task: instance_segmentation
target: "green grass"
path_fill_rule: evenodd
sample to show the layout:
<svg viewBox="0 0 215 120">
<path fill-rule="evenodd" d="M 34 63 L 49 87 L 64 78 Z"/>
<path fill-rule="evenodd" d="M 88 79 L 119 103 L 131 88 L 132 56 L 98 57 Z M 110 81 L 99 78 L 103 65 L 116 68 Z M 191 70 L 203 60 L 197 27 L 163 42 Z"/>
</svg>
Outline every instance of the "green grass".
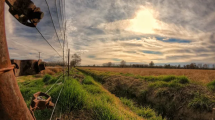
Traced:
<svg viewBox="0 0 215 120">
<path fill-rule="evenodd" d="M 214 102 L 213 100 L 214 96 L 211 92 L 204 89 L 207 86 L 201 86 L 192 82 L 185 76 L 176 76 L 172 75 L 158 76 L 144 76 L 128 74 L 123 73 L 111 72 L 105 72 L 93 70 L 83 69 L 77 69 L 82 72 L 93 77 L 96 81 L 104 85 L 108 90 L 114 94 L 119 97 L 124 97 L 120 100 L 134 112 L 140 116 L 147 118 L 149 118 L 149 116 L 153 116 L 158 114 L 162 116 L 163 118 L 172 119 L 180 118 L 183 119 L 183 114 L 189 115 L 188 119 L 196 117 L 195 112 L 200 111 L 202 116 L 205 113 L 209 113 L 214 106 Z M 215 80 L 207 84 L 208 89 L 215 91 Z M 192 92 L 200 91 L 201 95 L 193 95 Z M 152 112 L 149 112 L 155 110 L 158 113 L 156 114 Z M 138 82 L 132 82 L 136 80 Z M 134 103 L 138 103 L 138 106 Z M 151 108 L 147 108 L 148 105 Z M 204 118 L 208 118 L 205 115 Z"/>
<path fill-rule="evenodd" d="M 137 107 L 131 99 L 124 98 L 120 98 L 120 99 L 124 105 L 125 104 L 127 106 L 138 115 L 142 117 L 147 118 L 149 120 L 163 120 L 161 116 L 156 116 L 156 114 L 153 109 L 152 109 L 148 107 Z"/>
<path fill-rule="evenodd" d="M 93 84 L 92 79 L 91 77 L 87 76 L 86 76 L 84 80 L 81 82 L 84 84 Z"/>
<path fill-rule="evenodd" d="M 189 102 L 188 107 L 189 107 L 193 109 L 197 110 L 201 112 L 205 110 L 208 111 L 212 110 L 212 108 L 211 104 L 213 103 L 207 96 L 203 95 L 198 92 L 194 94 L 196 96 Z"/>
<path fill-rule="evenodd" d="M 119 100 L 113 95 L 112 95 L 106 91 L 105 90 L 102 86 L 96 83 L 90 76 L 86 76 L 84 80 L 80 84 L 79 80 L 68 77 L 65 78 L 65 82 L 64 84 L 56 85 L 48 93 L 52 98 L 53 103 L 55 103 L 57 99 L 60 90 L 63 86 L 63 89 L 59 100 L 57 106 L 55 115 L 59 113 L 59 109 L 61 108 L 63 114 L 81 110 L 88 113 L 92 119 L 103 120 L 122 120 L 141 119 L 136 114 L 132 112 L 127 110 L 121 106 L 120 105 Z M 38 79 L 34 80 L 31 81 L 26 79 L 24 82 L 20 82 L 19 85 L 22 94 L 28 107 L 29 107 L 33 94 L 39 91 L 45 92 L 47 90 L 53 85 L 58 78 L 52 77 L 54 76 L 45 75 L 42 79 Z M 39 110 L 35 111 L 35 117 L 39 120 L 48 120 L 50 117 L 52 110 L 50 109 L 46 109 L 44 110 Z M 79 72 L 76 74 L 82 75 L 84 75 L 83 74 Z"/>
<path fill-rule="evenodd" d="M 20 88 L 20 90 L 25 101 L 28 107 L 29 108 L 33 94 L 40 91 L 42 92 L 46 92 L 53 84 L 57 79 L 57 78 L 50 76 L 52 77 L 47 77 L 47 75 L 45 75 L 41 80 L 41 78 L 33 80 L 28 80 L 27 76 L 26 78 L 25 76 L 24 82 L 19 82 L 18 84 Z M 50 118 L 51 112 L 53 110 L 49 109 L 47 109 L 40 111 L 42 110 L 35 111 L 35 117 L 39 120 L 46 120 Z M 49 93 L 49 94 L 52 98 L 52 101 L 55 103 L 57 96 L 62 85 L 56 85 Z M 48 80 L 46 79 L 49 78 Z"/>
<path fill-rule="evenodd" d="M 211 90 L 211 91 L 215 91 L 215 80 L 213 81 L 212 81 L 207 84 L 207 88 Z"/>
<path fill-rule="evenodd" d="M 125 119 L 125 116 L 119 116 L 120 114 L 119 110 L 117 110 L 114 104 L 116 98 L 110 96 L 102 90 L 101 85 L 97 84 L 96 83 L 93 79 L 92 77 L 86 75 L 85 79 L 83 81 L 83 86 L 86 91 L 94 96 L 95 97 L 91 97 L 94 98 L 93 103 L 95 107 L 92 108 L 95 112 L 97 116 L 97 118 L 102 120 L 105 119 L 111 119 L 109 120 L 116 119 Z M 141 117 L 146 118 L 150 120 L 162 120 L 162 117 L 157 117 L 154 111 L 154 110 L 151 109 L 147 107 L 145 108 L 141 107 L 141 108 L 136 107 L 132 101 L 125 98 L 120 98 L 121 102 L 127 106 L 136 114 Z M 126 115 L 126 116 L 131 119 L 136 119 L 129 116 Z M 86 81 L 91 84 L 85 84 Z M 92 92 L 92 91 L 96 91 L 97 92 Z M 112 113 L 112 115 L 109 114 Z M 107 76 L 102 76 L 105 77 Z M 101 91 L 103 92 L 98 92 Z M 89 87 L 86 87 L 87 86 Z"/>
<path fill-rule="evenodd" d="M 48 74 L 46 74 L 43 78 L 43 82 L 46 84 L 50 83 L 49 82 L 52 78 L 52 76 Z"/>
</svg>

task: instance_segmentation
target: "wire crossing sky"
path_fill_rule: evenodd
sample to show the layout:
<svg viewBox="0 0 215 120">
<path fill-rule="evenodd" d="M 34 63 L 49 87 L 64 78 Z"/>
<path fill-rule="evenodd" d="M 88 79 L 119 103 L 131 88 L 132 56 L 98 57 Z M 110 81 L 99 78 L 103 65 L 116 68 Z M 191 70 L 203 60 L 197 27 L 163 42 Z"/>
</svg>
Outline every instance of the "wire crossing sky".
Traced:
<svg viewBox="0 0 215 120">
<path fill-rule="evenodd" d="M 67 27 L 66 32 L 68 43 L 68 48 L 70 48 L 72 53 L 77 53 L 81 54 L 82 60 L 82 65 L 94 64 L 99 65 L 106 62 L 111 62 L 118 63 L 122 60 L 124 60 L 128 63 L 148 63 L 152 61 L 156 64 L 162 64 L 169 63 L 173 64 L 200 63 L 204 63 L 215 64 L 215 58 L 215 0 L 159 0 L 161 1 L 153 0 L 85 0 L 80 1 L 74 0 L 70 0 L 60 3 L 60 0 L 47 0 L 59 38 L 60 43 L 63 44 L 64 36 L 60 34 L 65 30 L 65 21 L 67 21 Z M 59 59 L 50 47 L 44 42 L 39 34 L 34 29 L 24 26 L 19 23 L 9 14 L 7 4 L 5 9 L 6 29 L 9 48 L 11 58 L 22 59 L 21 55 L 26 55 L 26 58 L 30 58 L 34 59 L 30 53 L 35 53 L 35 51 L 29 49 L 31 48 L 49 54 L 41 57 L 46 61 L 51 61 Z M 61 55 L 62 51 L 51 21 L 45 1 L 39 0 L 33 0 L 36 6 L 39 6 L 44 13 L 44 17 L 38 25 L 38 28 L 46 38 Z M 17 45 L 9 40 L 13 40 L 21 44 L 26 43 L 30 48 L 23 49 L 18 45 Z M 65 10 L 63 10 L 61 6 L 65 6 Z"/>
</svg>

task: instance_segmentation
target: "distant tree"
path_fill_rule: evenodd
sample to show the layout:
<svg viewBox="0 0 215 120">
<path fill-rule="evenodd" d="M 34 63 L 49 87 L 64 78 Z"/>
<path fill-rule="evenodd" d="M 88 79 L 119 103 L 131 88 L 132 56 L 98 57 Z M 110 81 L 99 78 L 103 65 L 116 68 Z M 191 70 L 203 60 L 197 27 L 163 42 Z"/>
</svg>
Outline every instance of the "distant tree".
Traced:
<svg viewBox="0 0 215 120">
<path fill-rule="evenodd" d="M 164 67 L 166 68 L 170 68 L 170 64 L 165 64 Z"/>
<path fill-rule="evenodd" d="M 152 60 L 149 64 L 150 67 L 153 67 L 154 66 L 154 62 Z"/>
<path fill-rule="evenodd" d="M 181 68 L 180 63 L 177 67 L 177 68 Z"/>
<path fill-rule="evenodd" d="M 206 68 L 208 68 L 208 64 L 204 64 L 203 67 L 204 68 L 208 69 Z"/>
<path fill-rule="evenodd" d="M 215 64 L 213 64 L 213 69 L 215 69 Z"/>
<path fill-rule="evenodd" d="M 200 62 L 198 65 L 198 68 L 202 68 L 202 64 Z"/>
<path fill-rule="evenodd" d="M 72 57 L 72 59 L 70 63 L 71 67 L 75 67 L 79 65 L 80 65 L 81 61 L 81 57 L 79 55 L 75 54 L 73 54 Z"/>
<path fill-rule="evenodd" d="M 95 67 L 95 64 L 92 66 Z"/>
<path fill-rule="evenodd" d="M 196 63 L 191 63 L 189 67 L 190 69 L 194 69 L 197 68 Z"/>
<path fill-rule="evenodd" d="M 125 67 L 126 65 L 126 61 L 122 60 L 120 63 L 120 67 Z"/>
<path fill-rule="evenodd" d="M 112 65 L 112 62 L 108 62 L 107 65 L 109 67 L 113 66 Z"/>
</svg>

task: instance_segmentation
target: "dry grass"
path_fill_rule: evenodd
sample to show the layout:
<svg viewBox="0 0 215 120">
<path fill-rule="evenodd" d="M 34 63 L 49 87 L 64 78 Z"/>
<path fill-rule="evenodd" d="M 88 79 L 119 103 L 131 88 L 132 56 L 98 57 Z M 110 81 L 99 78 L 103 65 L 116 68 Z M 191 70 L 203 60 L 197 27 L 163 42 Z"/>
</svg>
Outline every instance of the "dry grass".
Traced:
<svg viewBox="0 0 215 120">
<path fill-rule="evenodd" d="M 62 71 L 64 69 L 62 67 L 58 66 L 54 67 L 46 67 L 46 69 L 40 72 L 44 75 L 45 74 L 53 75 Z"/>
<path fill-rule="evenodd" d="M 215 70 L 206 70 L 188 69 L 168 69 L 150 68 L 115 68 L 91 67 L 84 67 L 82 68 L 88 69 L 102 71 L 118 72 L 121 73 L 129 73 L 144 76 L 151 76 L 168 75 L 182 75 L 186 76 L 191 80 L 195 82 L 206 84 L 211 81 L 215 80 Z"/>
</svg>

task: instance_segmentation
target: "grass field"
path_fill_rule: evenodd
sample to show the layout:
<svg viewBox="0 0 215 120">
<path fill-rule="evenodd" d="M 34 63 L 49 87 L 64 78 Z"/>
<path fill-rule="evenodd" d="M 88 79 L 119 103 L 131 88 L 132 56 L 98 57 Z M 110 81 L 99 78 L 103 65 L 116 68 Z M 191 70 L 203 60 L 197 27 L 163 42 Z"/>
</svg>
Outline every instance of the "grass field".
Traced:
<svg viewBox="0 0 215 120">
<path fill-rule="evenodd" d="M 133 105 L 144 108 L 149 107 L 154 110 L 155 110 L 156 114 L 160 115 L 164 118 L 175 120 L 202 120 L 211 119 L 212 113 L 212 108 L 215 107 L 215 94 L 214 96 L 215 88 L 215 82 L 213 79 L 209 80 L 202 80 L 198 78 L 192 80 L 184 74 L 181 75 L 176 73 L 177 70 L 169 69 L 152 69 L 120 68 L 93 68 L 81 67 L 77 69 L 91 76 L 105 88 L 113 94 L 114 94 L 118 97 L 134 111 L 139 111 Z M 147 70 L 155 71 L 151 73 L 148 72 L 144 73 Z M 195 76 L 194 69 L 193 71 L 191 76 Z M 182 69 L 178 71 L 187 71 Z M 135 103 L 129 103 L 130 100 Z M 204 73 L 200 75 L 205 76 Z M 207 72 L 206 70 L 202 72 Z M 166 72 L 169 71 L 169 74 Z M 203 83 L 205 84 L 198 84 Z"/>
<path fill-rule="evenodd" d="M 208 73 L 204 75 L 200 73 L 209 72 L 213 72 L 212 70 L 190 70 L 192 71 L 180 69 L 179 70 L 173 69 L 162 69 L 120 68 L 105 68 L 85 67 L 81 67 L 76 69 L 72 69 L 70 72 L 70 76 L 65 78 L 65 83 L 57 84 L 48 94 L 52 96 L 52 101 L 55 103 L 59 92 L 62 87 L 64 87 L 62 91 L 54 117 L 54 118 L 59 117 L 61 112 L 61 120 L 67 120 L 69 119 L 80 120 L 140 120 L 144 119 L 151 120 L 162 120 L 166 119 L 175 120 L 199 120 L 210 119 L 212 114 L 212 110 L 215 106 L 215 82 L 213 79 L 203 80 L 194 77 L 197 72 L 204 78 Z M 53 75 L 40 75 L 24 76 L 18 77 L 18 83 L 22 94 L 29 108 L 30 101 L 33 94 L 39 91 L 45 92 L 47 90 L 52 86 L 62 73 L 57 72 Z M 52 109 L 47 109 L 42 111 L 36 111 L 35 114 L 36 118 L 40 120 L 49 120 Z M 193 76 L 193 79 L 187 77 L 188 75 Z M 59 82 L 63 82 L 62 78 Z M 182 71 L 178 73 L 175 71 Z M 205 84 L 198 84 L 203 83 Z"/>
<path fill-rule="evenodd" d="M 65 83 L 63 84 L 60 82 L 63 82 L 62 78 L 58 81 L 62 84 L 57 84 L 50 90 L 48 94 L 52 97 L 52 101 L 55 103 L 59 92 L 62 87 L 64 87 L 61 94 L 54 116 L 54 118 L 59 117 L 61 112 L 61 120 L 67 120 L 71 119 L 78 120 L 133 120 L 142 120 L 146 119 L 151 120 L 163 120 L 161 116 L 157 116 L 154 110 L 148 107 L 141 107 L 137 106 L 133 100 L 125 98 L 119 98 L 112 94 L 107 90 L 99 83 L 94 80 L 91 76 L 84 74 L 74 69 L 70 72 L 70 76 L 65 78 Z M 29 107 L 31 99 L 34 93 L 40 91 L 44 92 L 47 90 L 59 79 L 60 74 L 52 76 L 50 75 L 46 75 L 38 77 L 39 76 L 25 76 L 19 77 L 18 82 L 21 92 L 28 107 Z M 39 110 L 35 112 L 35 117 L 39 120 L 49 120 L 52 110 L 50 109 L 46 109 L 44 110 Z"/>
<path fill-rule="evenodd" d="M 152 76 L 169 75 L 174 75 L 179 76 L 183 75 L 189 78 L 190 80 L 198 82 L 205 84 L 214 80 L 215 80 L 215 70 L 207 70 L 189 69 L 168 69 L 150 68 L 116 68 L 98 67 L 85 67 L 83 68 L 94 70 L 109 72 L 127 73 L 129 73 L 144 76 Z"/>
</svg>

